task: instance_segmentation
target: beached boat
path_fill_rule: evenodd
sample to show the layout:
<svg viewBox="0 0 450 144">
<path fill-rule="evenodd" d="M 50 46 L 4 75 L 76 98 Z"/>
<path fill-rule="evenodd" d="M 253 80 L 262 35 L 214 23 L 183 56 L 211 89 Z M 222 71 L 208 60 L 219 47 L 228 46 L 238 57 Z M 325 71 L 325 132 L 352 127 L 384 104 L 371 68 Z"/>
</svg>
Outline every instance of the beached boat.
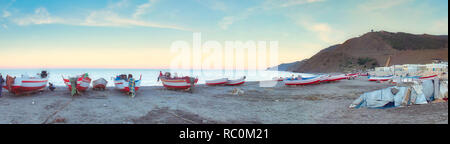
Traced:
<svg viewBox="0 0 450 144">
<path fill-rule="evenodd" d="M 346 79 L 349 77 L 343 74 L 340 75 L 332 75 L 326 76 L 321 79 L 321 82 L 330 82 L 337 81 L 341 80 Z"/>
<path fill-rule="evenodd" d="M 424 80 L 431 79 L 433 79 L 439 76 L 437 75 L 433 75 L 429 76 L 425 76 L 419 77 L 419 79 Z"/>
<path fill-rule="evenodd" d="M 76 76 L 75 78 L 78 80 L 76 82 L 77 86 L 76 84 L 76 89 L 79 91 L 86 91 L 89 87 L 91 82 L 91 78 L 88 77 L 87 74 L 83 74 L 83 75 Z M 68 90 L 70 91 L 72 90 L 72 86 L 70 80 L 63 77 L 64 82 L 67 87 L 68 85 Z"/>
<path fill-rule="evenodd" d="M 106 79 L 102 78 L 95 80 L 91 83 L 93 83 L 92 86 L 93 84 L 93 89 L 104 90 L 106 89 L 107 83 L 108 83 Z"/>
<path fill-rule="evenodd" d="M 373 77 L 371 76 L 370 75 L 368 80 L 371 81 L 387 81 L 392 79 L 393 77 L 393 75 L 388 75 L 390 76 L 377 76 L 379 77 L 373 76 Z"/>
<path fill-rule="evenodd" d="M 3 88 L 4 88 L 10 92 L 16 94 L 39 91 L 44 89 L 47 85 L 48 81 L 48 75 L 46 71 L 42 71 L 42 72 L 36 75 L 31 77 L 26 75 L 22 75 L 21 77 L 14 77 L 7 75 L 6 79 L 3 84 Z"/>
<path fill-rule="evenodd" d="M 178 89 L 185 90 L 195 86 L 195 85 L 198 81 L 198 78 L 190 77 L 187 76 L 183 77 L 171 77 L 171 73 L 167 72 L 163 75 L 161 71 L 160 74 L 158 78 L 158 81 L 161 80 L 164 87 L 168 88 L 169 89 Z"/>
<path fill-rule="evenodd" d="M 116 78 L 114 80 L 115 87 L 116 89 L 121 91 L 124 92 L 128 92 L 130 91 L 129 87 L 129 83 L 127 77 L 126 79 L 126 75 L 118 75 L 120 76 L 116 76 Z M 140 87 L 142 76 L 143 75 L 141 75 L 139 80 L 136 80 L 135 83 L 135 91 L 138 91 Z"/>
<path fill-rule="evenodd" d="M 229 80 L 224 84 L 230 86 L 235 86 L 244 84 L 245 82 L 246 77 L 245 76 L 239 79 L 233 80 Z"/>
<path fill-rule="evenodd" d="M 284 80 L 285 85 L 306 85 L 320 83 L 320 82 L 323 77 L 321 76 L 316 76 L 314 77 L 304 78 L 300 79 L 302 80 L 289 78 Z"/>
<path fill-rule="evenodd" d="M 228 78 L 222 78 L 220 79 L 210 80 L 206 80 L 205 83 L 207 85 L 213 86 L 216 85 L 220 85 L 224 84 L 228 82 Z"/>
</svg>

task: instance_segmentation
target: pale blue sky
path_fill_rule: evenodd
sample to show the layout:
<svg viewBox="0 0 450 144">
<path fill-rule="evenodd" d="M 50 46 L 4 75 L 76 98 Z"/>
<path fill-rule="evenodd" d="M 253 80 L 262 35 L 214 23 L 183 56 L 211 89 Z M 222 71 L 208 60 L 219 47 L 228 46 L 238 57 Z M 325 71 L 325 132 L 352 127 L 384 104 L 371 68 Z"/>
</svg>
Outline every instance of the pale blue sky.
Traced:
<svg viewBox="0 0 450 144">
<path fill-rule="evenodd" d="M 23 53 L 28 53 L 27 57 L 38 51 L 52 51 L 51 55 L 43 52 L 44 56 L 53 56 L 75 51 L 93 51 L 97 53 L 107 51 L 111 55 L 115 55 L 114 51 L 128 51 L 138 53 L 145 50 L 150 55 L 163 55 L 169 48 L 172 42 L 178 40 L 192 41 L 192 32 L 202 32 L 204 40 L 217 40 L 222 42 L 229 40 L 277 40 L 280 44 L 280 62 L 289 62 L 310 57 L 322 49 L 335 44 L 341 43 L 350 38 L 358 36 L 372 30 L 385 30 L 395 32 L 406 32 L 418 34 L 448 35 L 448 0 L 442 0 L 0 0 L 0 57 L 8 58 L 21 57 Z M 136 65 L 136 67 L 156 67 L 161 66 L 162 62 L 149 65 Z M 155 58 L 150 61 L 164 61 L 159 58 Z M 100 62 L 95 66 L 104 66 Z M 48 64 L 52 66 L 58 66 L 58 64 Z M 52 62 L 49 60 L 38 63 Z"/>
</svg>

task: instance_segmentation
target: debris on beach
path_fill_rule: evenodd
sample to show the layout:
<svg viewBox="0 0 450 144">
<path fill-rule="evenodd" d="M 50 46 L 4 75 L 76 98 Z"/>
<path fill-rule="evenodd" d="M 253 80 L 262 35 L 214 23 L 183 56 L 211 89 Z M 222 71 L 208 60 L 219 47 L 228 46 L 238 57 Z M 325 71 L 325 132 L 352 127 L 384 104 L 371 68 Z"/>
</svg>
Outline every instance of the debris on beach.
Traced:
<svg viewBox="0 0 450 144">
<path fill-rule="evenodd" d="M 439 81 L 439 79 L 431 79 L 433 80 L 414 81 L 412 85 L 406 86 L 396 86 L 375 91 L 365 93 L 353 102 L 349 107 L 352 108 L 364 108 L 362 107 L 371 108 L 380 108 L 401 107 L 418 104 L 424 104 L 442 102 L 447 102 L 448 96 L 448 81 Z"/>
<path fill-rule="evenodd" d="M 236 88 L 234 88 L 231 92 L 232 95 L 243 95 L 244 93 L 244 91 L 240 89 Z"/>
</svg>

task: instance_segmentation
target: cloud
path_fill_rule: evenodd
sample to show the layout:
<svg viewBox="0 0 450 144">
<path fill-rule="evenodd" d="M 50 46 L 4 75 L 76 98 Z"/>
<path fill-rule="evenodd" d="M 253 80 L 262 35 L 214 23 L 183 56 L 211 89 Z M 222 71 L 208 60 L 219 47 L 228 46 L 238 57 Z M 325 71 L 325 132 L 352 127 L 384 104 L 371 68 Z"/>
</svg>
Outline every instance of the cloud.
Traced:
<svg viewBox="0 0 450 144">
<path fill-rule="evenodd" d="M 34 14 L 26 16 L 22 18 L 17 18 L 12 21 L 16 23 L 17 24 L 23 26 L 33 24 L 49 24 L 60 23 L 64 23 L 63 19 L 55 17 L 52 17 L 48 11 L 47 12 L 46 8 L 37 8 L 34 12 Z"/>
<path fill-rule="evenodd" d="M 150 0 L 146 3 L 141 5 L 139 5 L 135 11 L 134 15 L 133 13 L 133 18 L 137 18 L 142 15 L 145 14 L 149 7 L 151 7 L 153 5 L 158 1 L 156 0 Z"/>
<path fill-rule="evenodd" d="M 53 16 L 48 12 L 46 8 L 39 8 L 35 10 L 34 14 L 28 15 L 24 17 L 20 18 L 13 19 L 13 22 L 21 26 L 31 25 L 52 24 L 60 24 L 80 26 L 85 26 L 108 27 L 132 27 L 134 26 L 159 28 L 180 30 L 185 31 L 192 31 L 192 30 L 174 25 L 166 24 L 161 24 L 156 22 L 137 20 L 133 18 L 129 18 L 121 16 L 115 12 L 116 9 L 126 7 L 128 0 L 123 0 L 117 3 L 109 4 L 106 8 L 101 10 L 93 11 L 87 16 L 83 19 L 74 19 L 62 18 Z M 147 7 L 145 4 L 138 7 L 136 11 L 138 15 L 142 14 L 142 10 L 139 9 L 144 9 Z M 151 0 L 149 1 L 155 1 Z"/>
<path fill-rule="evenodd" d="M 227 5 L 223 2 L 224 1 L 219 0 L 195 0 L 199 3 L 209 8 L 209 9 L 223 11 L 229 10 L 228 9 Z"/>
<path fill-rule="evenodd" d="M 221 19 L 223 20 L 219 21 L 219 27 L 225 30 L 229 28 L 228 27 L 234 23 L 234 22 L 246 19 L 255 12 L 258 8 L 252 7 L 247 9 L 239 15 L 233 16 L 227 16 Z"/>
<path fill-rule="evenodd" d="M 371 0 L 358 6 L 359 9 L 367 11 L 372 11 L 383 10 L 395 7 L 405 3 L 413 1 L 414 0 Z"/>
<path fill-rule="evenodd" d="M 295 6 L 300 5 L 312 3 L 321 2 L 326 0 L 266 0 L 263 5 L 267 8 L 271 9 L 272 8 L 282 8 Z"/>
<path fill-rule="evenodd" d="M 307 30 L 313 33 L 322 41 L 328 44 L 336 44 L 341 42 L 344 38 L 344 32 L 337 30 L 331 27 L 329 24 L 325 23 L 314 22 L 312 21 L 306 20 L 302 19 L 304 20 L 298 20 L 297 23 L 299 26 L 303 27 Z"/>
<path fill-rule="evenodd" d="M 219 27 L 223 29 L 224 30 L 228 29 L 230 25 L 231 25 L 237 21 L 243 20 L 254 14 L 259 11 L 266 10 L 270 10 L 278 8 L 284 8 L 299 5 L 312 3 L 324 1 L 326 0 L 267 0 L 263 2 L 262 3 L 262 4 L 257 6 L 248 8 L 240 14 L 233 16 L 229 16 L 223 17 L 219 23 L 218 22 Z"/>
<path fill-rule="evenodd" d="M 160 28 L 173 29 L 185 31 L 191 31 L 188 29 L 172 25 L 168 25 L 151 22 L 132 19 L 120 17 L 119 15 L 113 12 L 109 11 L 95 11 L 90 14 L 80 25 L 85 26 L 98 26 L 119 27 L 130 27 L 134 26 L 149 27 Z"/>
<path fill-rule="evenodd" d="M 2 28 L 4 29 L 8 29 L 8 26 L 6 24 L 2 24 Z"/>
<path fill-rule="evenodd" d="M 3 18 L 7 18 L 7 17 L 11 16 L 11 13 L 5 10 L 3 10 L 3 15 L 2 16 Z"/>
</svg>

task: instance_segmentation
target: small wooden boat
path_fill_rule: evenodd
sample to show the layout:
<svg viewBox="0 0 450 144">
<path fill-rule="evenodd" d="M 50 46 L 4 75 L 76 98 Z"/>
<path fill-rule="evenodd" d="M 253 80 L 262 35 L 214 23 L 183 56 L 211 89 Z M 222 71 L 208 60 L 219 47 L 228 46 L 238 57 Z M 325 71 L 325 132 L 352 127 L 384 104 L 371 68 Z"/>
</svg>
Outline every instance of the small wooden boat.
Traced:
<svg viewBox="0 0 450 144">
<path fill-rule="evenodd" d="M 222 79 L 210 80 L 206 80 L 205 83 L 207 85 L 213 86 L 216 85 L 220 85 L 224 84 L 228 82 L 228 78 L 220 78 Z"/>
<path fill-rule="evenodd" d="M 14 77 L 7 75 L 6 79 L 3 84 L 3 88 L 14 94 L 18 94 L 22 93 L 33 92 L 42 90 L 47 86 L 48 80 L 48 76 L 46 71 L 43 71 L 36 76 L 31 77 L 26 75 L 22 75 L 21 77 Z"/>
<path fill-rule="evenodd" d="M 425 76 L 419 77 L 419 79 L 424 80 L 431 79 L 433 79 L 439 76 L 437 75 L 433 75 L 429 76 Z"/>
<path fill-rule="evenodd" d="M 198 81 L 198 78 L 190 77 L 187 76 L 183 77 L 171 77 L 171 73 L 167 72 L 163 75 L 161 71 L 160 74 L 158 78 L 158 82 L 160 79 L 163 85 L 163 86 L 169 89 L 175 89 L 186 90 L 191 88 L 195 86 L 195 85 Z"/>
<path fill-rule="evenodd" d="M 83 75 L 76 76 L 75 78 L 78 80 L 76 82 L 77 86 L 76 84 L 76 89 L 79 91 L 86 91 L 89 87 L 91 82 L 91 78 L 88 77 L 87 74 L 83 74 Z M 65 83 L 67 87 L 68 85 L 68 90 L 70 91 L 72 90 L 72 86 L 70 80 L 63 77 L 64 83 Z"/>
<path fill-rule="evenodd" d="M 307 85 L 320 83 L 322 76 L 314 76 L 316 77 L 303 78 L 299 80 L 300 79 L 295 79 L 289 78 L 285 80 L 284 81 L 285 85 Z"/>
<path fill-rule="evenodd" d="M 390 76 L 377 76 L 379 77 L 373 76 L 375 77 L 369 76 L 369 79 L 367 80 L 372 81 L 387 81 L 392 79 L 393 77 L 393 75 L 388 75 Z"/>
<path fill-rule="evenodd" d="M 228 80 L 225 84 L 225 85 L 230 86 L 235 86 L 244 84 L 245 82 L 246 77 L 245 76 L 239 79 L 233 80 Z"/>
<path fill-rule="evenodd" d="M 130 92 L 129 83 L 127 77 L 126 79 L 126 75 L 118 75 L 120 76 L 116 76 L 116 78 L 114 80 L 115 87 L 116 89 L 121 91 L 124 92 Z M 135 91 L 138 91 L 140 87 L 142 76 L 143 75 L 141 75 L 139 80 L 135 80 Z"/>
<path fill-rule="evenodd" d="M 92 82 L 93 88 L 95 90 L 105 90 L 108 82 L 107 81 L 106 79 L 102 78 L 95 80 Z"/>
</svg>

